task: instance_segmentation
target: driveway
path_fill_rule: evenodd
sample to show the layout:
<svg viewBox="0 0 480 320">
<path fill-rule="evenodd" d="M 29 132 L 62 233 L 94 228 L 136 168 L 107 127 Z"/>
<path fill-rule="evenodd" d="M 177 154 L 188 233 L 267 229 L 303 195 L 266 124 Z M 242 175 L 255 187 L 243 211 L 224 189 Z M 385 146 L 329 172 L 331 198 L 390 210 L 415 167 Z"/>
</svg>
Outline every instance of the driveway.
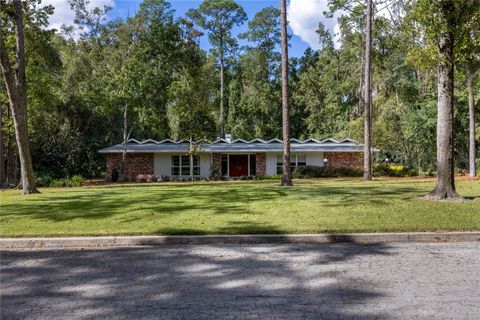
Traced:
<svg viewBox="0 0 480 320">
<path fill-rule="evenodd" d="M 367 319 L 416 318 L 469 319 L 480 318 L 480 243 L 420 243 L 416 244 L 361 245 L 349 244 L 308 245 L 169 246 L 73 250 L 5 251 L 1 253 L 1 319 L 235 319 Z"/>
</svg>

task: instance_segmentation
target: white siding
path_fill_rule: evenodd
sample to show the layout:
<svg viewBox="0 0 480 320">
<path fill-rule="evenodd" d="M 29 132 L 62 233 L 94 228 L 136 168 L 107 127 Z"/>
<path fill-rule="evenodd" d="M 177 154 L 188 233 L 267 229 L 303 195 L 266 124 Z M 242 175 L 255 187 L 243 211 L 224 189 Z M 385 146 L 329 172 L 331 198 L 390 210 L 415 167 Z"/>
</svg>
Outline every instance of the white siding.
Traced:
<svg viewBox="0 0 480 320">
<path fill-rule="evenodd" d="M 154 174 L 159 177 L 164 176 L 171 176 L 171 155 L 173 154 L 167 153 L 156 153 L 154 156 Z M 200 173 L 201 177 L 208 178 L 210 175 L 210 153 L 200 153 Z"/>
<path fill-rule="evenodd" d="M 313 152 L 311 153 L 306 153 L 306 158 L 307 156 L 306 162 L 307 160 L 307 165 L 312 166 L 324 166 L 324 153 L 320 152 Z"/>
<path fill-rule="evenodd" d="M 156 153 L 154 156 L 154 174 L 159 177 L 164 176 L 171 176 L 171 154 Z"/>
<path fill-rule="evenodd" d="M 276 169 L 277 153 L 266 153 L 266 175 L 268 176 L 272 176 L 277 174 Z"/>
</svg>

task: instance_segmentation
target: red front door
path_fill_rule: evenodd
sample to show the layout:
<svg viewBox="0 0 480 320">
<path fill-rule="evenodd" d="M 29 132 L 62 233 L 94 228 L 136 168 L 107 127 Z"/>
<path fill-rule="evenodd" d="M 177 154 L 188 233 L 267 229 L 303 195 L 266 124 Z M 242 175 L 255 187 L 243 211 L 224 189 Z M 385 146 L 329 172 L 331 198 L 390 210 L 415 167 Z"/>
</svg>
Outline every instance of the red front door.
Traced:
<svg viewBox="0 0 480 320">
<path fill-rule="evenodd" d="M 235 177 L 248 176 L 248 155 L 229 155 L 229 176 L 231 177 Z"/>
</svg>

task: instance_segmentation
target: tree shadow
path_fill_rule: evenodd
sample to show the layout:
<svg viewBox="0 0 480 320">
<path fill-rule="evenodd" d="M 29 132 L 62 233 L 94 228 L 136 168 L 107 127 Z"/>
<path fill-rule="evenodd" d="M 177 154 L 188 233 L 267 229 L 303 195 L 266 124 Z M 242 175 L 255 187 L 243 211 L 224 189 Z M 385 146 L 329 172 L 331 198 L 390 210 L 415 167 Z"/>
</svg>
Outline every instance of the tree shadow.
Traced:
<svg viewBox="0 0 480 320">
<path fill-rule="evenodd" d="M 347 263 L 369 256 L 383 256 L 391 254 L 389 246 L 382 244 L 367 245 L 347 244 L 321 245 L 301 245 L 285 244 L 281 245 L 191 246 L 174 246 L 76 250 L 16 251 L 2 251 L 2 278 L 1 309 L 4 317 L 10 319 L 66 318 L 185 319 L 382 319 L 389 315 L 384 312 L 368 311 L 367 306 L 372 306 L 385 295 L 377 289 L 376 283 L 359 278 L 345 270 Z"/>
<path fill-rule="evenodd" d="M 0 215 L 5 218 L 11 217 L 26 216 L 36 219 L 57 221 L 66 221 L 79 218 L 102 219 L 128 212 L 143 211 L 149 210 L 161 214 L 173 214 L 192 210 L 211 211 L 216 214 L 253 214 L 248 209 L 248 203 L 260 201 L 272 201 L 291 196 L 292 201 L 298 201 L 314 199 L 320 200 L 328 206 L 342 206 L 346 204 L 359 203 L 386 204 L 393 197 L 397 197 L 401 194 L 407 199 L 414 199 L 418 193 L 418 189 L 410 188 L 388 188 L 375 186 L 354 188 L 346 188 L 341 186 L 305 185 L 298 188 L 292 188 L 286 189 L 275 185 L 263 184 L 252 186 L 240 183 L 233 183 L 224 185 L 203 183 L 180 185 L 116 185 L 97 189 L 88 187 L 74 190 L 67 190 L 59 195 L 55 193 L 25 199 L 21 202 L 3 204 Z M 132 222 L 127 218 L 124 222 Z"/>
<path fill-rule="evenodd" d="M 80 235 L 121 234 L 125 235 L 146 234 L 175 234 L 236 233 L 275 233 L 275 227 L 282 230 L 275 220 L 259 218 L 264 214 L 262 207 L 272 216 L 271 209 L 294 214 L 297 204 L 306 210 L 312 210 L 312 214 L 321 213 L 325 210 L 369 208 L 377 209 L 386 208 L 399 201 L 415 201 L 416 196 L 423 191 L 413 187 L 360 184 L 337 184 L 317 182 L 300 183 L 294 188 L 284 188 L 271 181 L 261 182 L 210 183 L 160 184 L 136 184 L 80 188 L 43 194 L 23 199 L 17 202 L 5 202 L 0 209 L 0 218 L 10 228 L 15 229 L 14 225 L 19 218 L 23 224 L 47 225 L 53 222 L 52 231 L 44 233 L 37 227 L 26 233 L 30 236 L 43 235 Z M 215 219 L 215 226 L 206 226 L 210 219 Z M 174 222 L 180 216 L 182 224 Z M 308 205 L 311 201 L 315 201 L 315 206 Z M 79 225 L 82 229 L 74 229 L 75 225 Z M 262 226 L 257 221 L 264 221 Z"/>
</svg>

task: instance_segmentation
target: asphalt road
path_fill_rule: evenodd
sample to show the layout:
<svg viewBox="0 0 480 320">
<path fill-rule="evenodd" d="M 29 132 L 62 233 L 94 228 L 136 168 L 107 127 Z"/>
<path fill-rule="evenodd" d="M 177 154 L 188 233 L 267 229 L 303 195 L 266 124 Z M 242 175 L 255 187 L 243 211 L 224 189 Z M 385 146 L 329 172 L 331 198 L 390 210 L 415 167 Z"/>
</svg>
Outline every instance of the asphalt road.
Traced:
<svg viewBox="0 0 480 320">
<path fill-rule="evenodd" d="M 1 319 L 10 319 L 393 319 L 480 319 L 480 243 L 399 244 L 358 245 L 352 244 L 306 245 L 176 246 L 73 250 L 7 251 L 1 252 Z"/>
</svg>

